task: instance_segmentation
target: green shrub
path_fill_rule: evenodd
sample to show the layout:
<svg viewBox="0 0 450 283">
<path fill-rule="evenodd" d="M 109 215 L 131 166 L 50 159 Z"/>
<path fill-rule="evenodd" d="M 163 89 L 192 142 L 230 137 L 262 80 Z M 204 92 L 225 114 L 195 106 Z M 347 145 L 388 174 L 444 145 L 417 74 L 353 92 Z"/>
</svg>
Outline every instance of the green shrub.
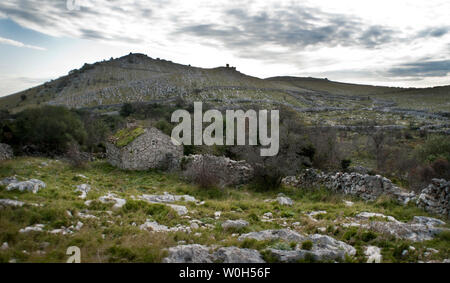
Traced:
<svg viewBox="0 0 450 283">
<path fill-rule="evenodd" d="M 64 107 L 45 106 L 40 108 L 27 109 L 19 113 L 13 125 L 14 144 L 21 146 L 27 145 L 32 146 L 39 152 L 46 153 L 64 153 L 67 149 L 70 142 L 75 142 L 82 144 L 86 141 L 87 135 L 82 123 L 78 116 L 73 112 Z"/>
<path fill-rule="evenodd" d="M 313 246 L 313 242 L 308 240 L 309 241 L 306 241 L 302 242 L 301 249 L 306 250 L 311 250 Z"/>
<path fill-rule="evenodd" d="M 440 135 L 432 135 L 427 138 L 424 144 L 417 147 L 416 149 L 416 153 L 420 160 L 427 162 L 432 162 L 440 158 L 447 159 L 445 160 L 450 161 L 450 140 L 448 136 Z"/>
</svg>

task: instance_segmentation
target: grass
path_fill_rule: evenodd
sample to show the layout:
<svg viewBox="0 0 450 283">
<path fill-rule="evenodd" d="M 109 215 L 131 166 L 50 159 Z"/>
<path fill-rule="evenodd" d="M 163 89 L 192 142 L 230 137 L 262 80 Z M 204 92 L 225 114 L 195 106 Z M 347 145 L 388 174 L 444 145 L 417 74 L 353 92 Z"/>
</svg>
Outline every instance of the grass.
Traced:
<svg viewBox="0 0 450 283">
<path fill-rule="evenodd" d="M 431 255 L 431 259 L 441 260 L 450 257 L 450 236 L 446 232 L 429 242 L 413 243 L 356 228 L 346 228 L 339 225 L 347 217 L 352 217 L 363 211 L 376 212 L 394 216 L 399 220 L 408 221 L 415 215 L 429 215 L 415 206 L 400 207 L 388 199 L 367 203 L 360 200 L 331 193 L 323 188 L 313 189 L 302 189 L 283 187 L 276 191 L 254 191 L 250 187 L 215 189 L 202 189 L 185 182 L 176 175 L 155 171 L 123 171 L 113 167 L 103 161 L 90 162 L 86 168 L 76 169 L 62 161 L 27 157 L 0 163 L 0 178 L 16 175 L 21 179 L 38 178 L 48 185 L 36 194 L 8 191 L 0 187 L 0 198 L 17 199 L 30 204 L 42 204 L 43 206 L 26 205 L 18 208 L 2 208 L 0 216 L 0 244 L 8 241 L 9 249 L 0 251 L 0 262 L 7 262 L 12 259 L 22 262 L 63 262 L 67 260 L 66 249 L 74 245 L 81 248 L 82 262 L 161 262 L 167 253 L 166 249 L 181 241 L 206 245 L 233 246 L 257 249 L 262 252 L 269 247 L 293 249 L 297 243 L 285 243 L 278 241 L 256 241 L 252 240 L 238 241 L 235 233 L 240 233 L 289 227 L 301 233 L 318 233 L 321 226 L 327 229 L 323 233 L 353 245 L 358 251 L 354 261 L 365 262 L 364 247 L 368 245 L 376 245 L 382 248 L 385 262 L 428 260 L 422 257 L 427 248 L 436 248 L 440 253 Z M 170 227 L 178 225 L 190 225 L 189 219 L 178 215 L 170 207 L 159 204 L 150 204 L 136 199 L 141 194 L 161 194 L 165 192 L 176 194 L 189 194 L 204 202 L 203 206 L 184 202 L 177 203 L 188 207 L 190 219 L 196 219 L 213 226 L 209 229 L 195 229 L 189 234 L 183 232 L 153 233 L 140 230 L 139 226 L 148 219 Z M 17 232 L 22 228 L 35 224 L 45 224 L 47 230 L 74 225 L 78 220 L 84 223 L 83 229 L 71 235 L 64 235 L 34 232 L 24 234 Z M 117 210 L 112 210 L 112 204 L 103 204 L 95 200 L 109 192 L 127 200 L 127 204 Z M 220 226 L 226 219 L 244 219 L 250 225 L 239 231 L 226 231 Z M 75 186 L 87 182 L 92 188 L 87 197 L 92 203 L 88 208 L 75 192 Z M 397 249 L 402 244 L 415 247 L 418 254 L 399 258 Z M 273 200 L 281 192 L 294 200 L 294 206 L 281 206 Z M 304 214 L 323 209 L 328 213 L 316 217 L 315 222 Z M 261 222 L 261 216 L 268 211 L 273 214 L 273 222 Z M 94 215 L 99 219 L 83 219 L 78 216 L 78 211 Z M 345 206 L 344 199 L 353 201 L 354 205 L 350 207 Z M 221 211 L 221 218 L 215 219 L 215 211 Z M 308 242 L 298 243 L 307 250 Z M 85 175 L 89 179 L 80 179 L 79 174 Z M 263 253 L 268 260 L 273 260 L 267 253 Z M 41 166 L 44 160 L 49 166 Z M 74 216 L 68 216 L 67 210 Z M 301 223 L 294 226 L 295 221 Z"/>
<path fill-rule="evenodd" d="M 133 128 L 125 128 L 121 130 L 120 130 L 115 134 L 112 137 L 116 146 L 120 147 L 124 147 L 131 143 L 133 141 L 138 137 L 143 134 L 144 134 L 145 130 L 141 127 L 137 127 Z"/>
</svg>

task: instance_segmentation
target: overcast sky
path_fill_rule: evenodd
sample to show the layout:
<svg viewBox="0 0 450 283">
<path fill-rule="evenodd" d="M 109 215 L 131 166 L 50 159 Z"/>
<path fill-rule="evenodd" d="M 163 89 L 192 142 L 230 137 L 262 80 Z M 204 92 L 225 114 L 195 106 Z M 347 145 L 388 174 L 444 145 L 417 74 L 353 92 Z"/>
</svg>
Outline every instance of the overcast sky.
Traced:
<svg viewBox="0 0 450 283">
<path fill-rule="evenodd" d="M 181 1 L 163 0 L 155 1 L 141 0 L 0 0 L 0 96 L 7 95 L 39 84 L 66 74 L 72 69 L 79 68 L 86 62 L 91 63 L 136 52 L 144 53 L 153 58 L 159 57 L 179 63 L 208 68 L 230 64 L 243 73 L 263 78 L 282 75 L 324 77 L 339 81 L 380 85 L 424 87 L 450 84 L 450 0 L 410 1 L 391 0 L 363 1 L 359 0 L 297 1 L 259 1 L 187 0 Z"/>
</svg>

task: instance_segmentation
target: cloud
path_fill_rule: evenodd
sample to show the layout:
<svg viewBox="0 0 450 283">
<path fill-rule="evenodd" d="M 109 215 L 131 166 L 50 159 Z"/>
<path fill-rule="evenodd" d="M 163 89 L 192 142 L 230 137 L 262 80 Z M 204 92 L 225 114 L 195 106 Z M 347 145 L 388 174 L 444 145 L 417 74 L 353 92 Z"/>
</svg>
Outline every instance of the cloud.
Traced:
<svg viewBox="0 0 450 283">
<path fill-rule="evenodd" d="M 42 47 L 32 45 L 28 45 L 18 41 L 1 37 L 0 38 L 0 44 L 4 44 L 8 45 L 22 48 L 26 48 L 38 50 L 45 51 L 46 49 Z"/>
<path fill-rule="evenodd" d="M 399 77 L 443 77 L 450 73 L 450 60 L 439 60 L 437 61 L 420 61 L 409 63 L 405 63 L 394 67 L 388 70 L 388 75 Z"/>
<path fill-rule="evenodd" d="M 55 37 L 66 38 L 88 39 L 90 44 L 102 43 L 146 52 L 150 49 L 149 55 L 209 67 L 215 64 L 231 63 L 243 72 L 260 77 L 295 74 L 343 74 L 359 79 L 361 75 L 377 79 L 383 76 L 383 81 L 408 73 L 416 72 L 417 76 L 444 76 L 450 82 L 445 68 L 435 63 L 449 59 L 442 56 L 450 41 L 450 27 L 447 12 L 450 5 L 444 1 L 403 1 L 379 0 L 375 5 L 362 1 L 311 1 L 269 0 L 265 1 L 211 0 L 182 1 L 178 0 L 75 0 L 80 9 L 68 9 L 66 1 L 42 0 L 1 0 L 0 5 L 0 17 L 6 17 L 25 28 Z"/>
</svg>

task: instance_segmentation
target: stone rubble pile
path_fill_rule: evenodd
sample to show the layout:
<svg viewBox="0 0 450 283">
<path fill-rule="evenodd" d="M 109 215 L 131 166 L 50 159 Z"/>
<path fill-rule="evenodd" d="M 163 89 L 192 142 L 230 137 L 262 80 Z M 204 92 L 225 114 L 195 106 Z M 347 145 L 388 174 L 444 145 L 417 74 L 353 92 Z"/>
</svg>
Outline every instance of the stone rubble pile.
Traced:
<svg viewBox="0 0 450 283">
<path fill-rule="evenodd" d="M 417 205 L 422 208 L 429 212 L 444 215 L 450 218 L 450 182 L 442 179 L 433 179 L 431 183 L 426 188 L 422 190 L 417 200 Z"/>
<path fill-rule="evenodd" d="M 307 169 L 297 176 L 289 176 L 283 179 L 283 184 L 294 186 L 300 186 L 304 187 L 309 186 L 322 185 L 336 192 L 360 197 L 365 200 L 374 200 L 381 195 L 390 195 L 397 199 L 401 203 L 406 204 L 410 201 L 415 198 L 415 194 L 411 192 L 408 192 L 396 186 L 388 179 L 379 175 L 371 176 L 371 175 L 355 173 L 344 173 L 340 172 L 327 174 L 314 169 Z"/>
<path fill-rule="evenodd" d="M 182 158 L 182 168 L 184 171 L 184 176 L 188 179 L 195 179 L 200 174 L 217 179 L 218 185 L 222 187 L 227 186 L 235 186 L 249 182 L 253 178 L 254 172 L 253 166 L 244 161 L 236 161 L 223 156 L 203 155 L 190 155 Z"/>
</svg>

